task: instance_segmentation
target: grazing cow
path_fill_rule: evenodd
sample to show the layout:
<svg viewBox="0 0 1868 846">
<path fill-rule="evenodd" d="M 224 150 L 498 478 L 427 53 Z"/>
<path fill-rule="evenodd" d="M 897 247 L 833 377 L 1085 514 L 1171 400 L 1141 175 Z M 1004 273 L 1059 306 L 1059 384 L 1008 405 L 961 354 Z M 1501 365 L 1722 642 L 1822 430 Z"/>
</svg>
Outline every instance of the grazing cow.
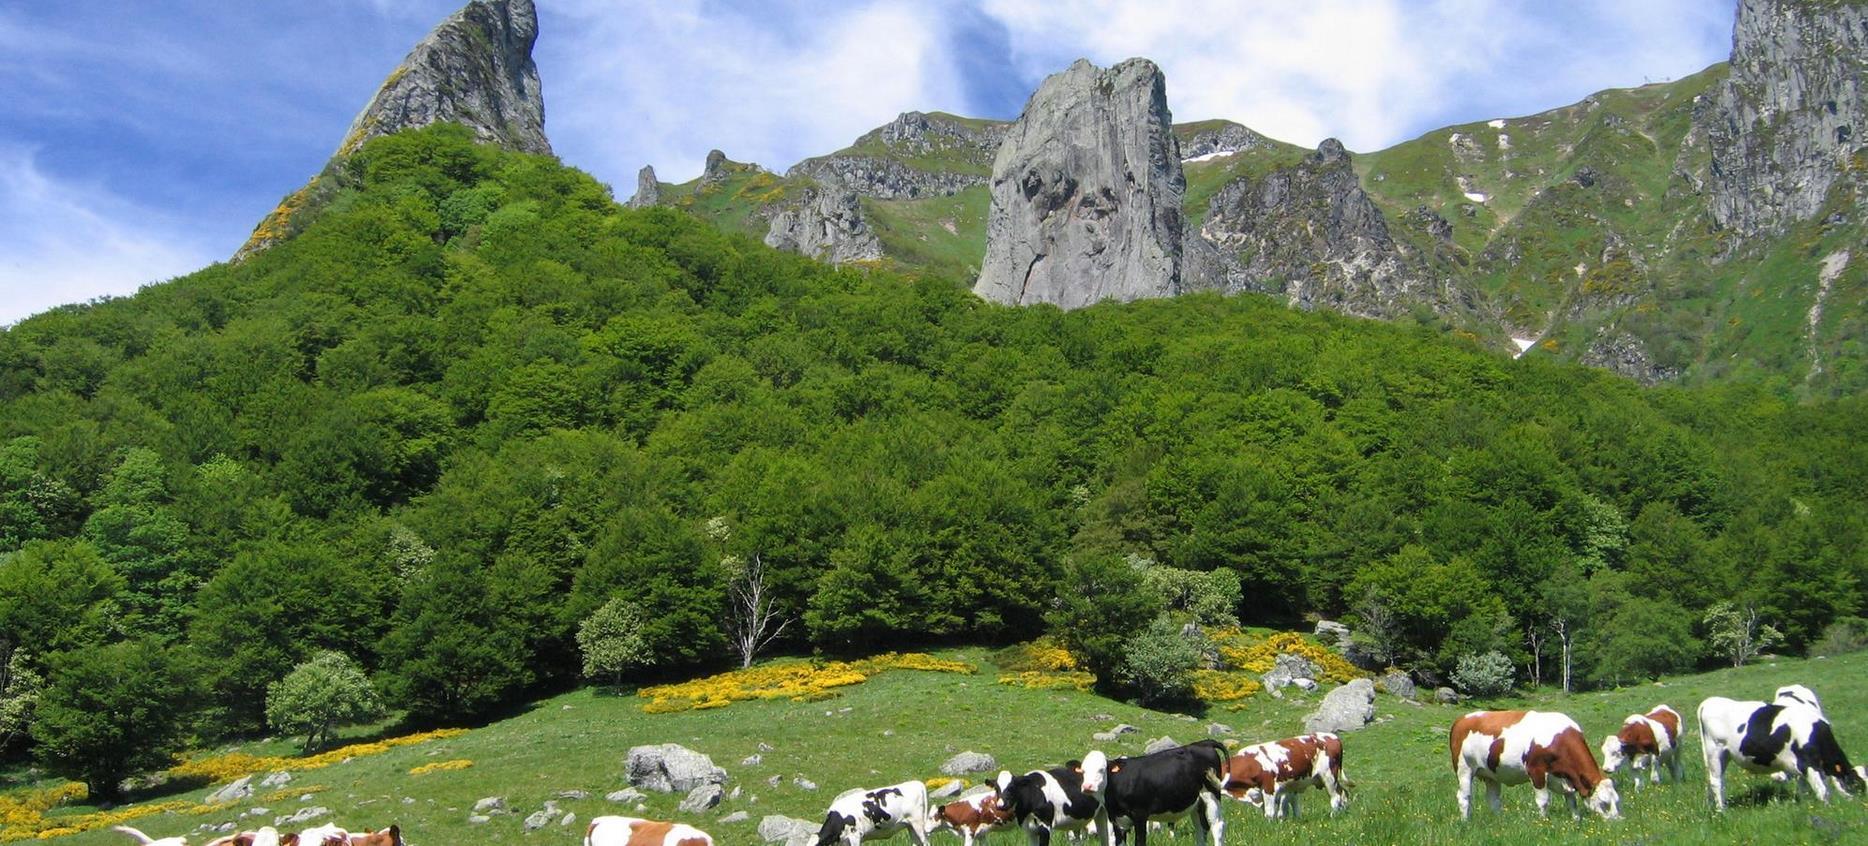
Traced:
<svg viewBox="0 0 1868 846">
<path fill-rule="evenodd" d="M 400 835 L 399 825 L 392 825 L 387 828 L 362 834 L 349 834 L 348 846 L 403 846 L 403 841 Z"/>
<path fill-rule="evenodd" d="M 1093 751 L 1084 760 L 1083 792 L 1101 798 L 1104 818 L 1108 824 L 1103 833 L 1106 846 L 1123 843 L 1128 832 L 1134 831 L 1137 846 L 1146 846 L 1149 821 L 1171 821 L 1193 814 L 1197 843 L 1221 844 L 1224 826 L 1220 798 L 1227 757 L 1226 747 L 1214 740 L 1205 740 L 1141 756 L 1107 759 L 1101 752 Z"/>
<path fill-rule="evenodd" d="M 1644 764 L 1649 771 L 1652 783 L 1659 784 L 1663 765 L 1670 771 L 1673 781 L 1677 783 L 1683 779 L 1683 763 L 1679 755 L 1680 714 L 1663 703 L 1644 715 L 1638 714 L 1627 717 L 1618 733 L 1605 738 L 1602 745 L 1603 760 L 1602 769 L 1612 775 L 1626 762 L 1631 769 L 1634 787 L 1641 787 L 1641 772 Z"/>
<path fill-rule="evenodd" d="M 1723 774 L 1728 760 L 1751 772 L 1783 772 L 1803 782 L 1821 800 L 1827 802 L 1829 782 L 1846 797 L 1851 789 L 1860 789 L 1868 775 L 1868 768 L 1852 767 L 1836 739 L 1830 725 L 1815 708 L 1803 704 L 1779 704 L 1711 697 L 1701 703 L 1698 710 L 1702 748 L 1714 810 L 1724 810 Z"/>
<path fill-rule="evenodd" d="M 187 846 L 186 836 L 177 836 L 159 839 L 155 839 L 132 827 L 119 825 L 114 827 L 113 830 L 131 837 L 143 846 Z"/>
<path fill-rule="evenodd" d="M 838 795 L 828 809 L 825 820 L 817 836 L 817 846 L 832 846 L 839 843 L 849 846 L 857 846 L 863 841 L 886 838 L 906 828 L 916 846 L 926 846 L 930 822 L 928 799 L 925 784 L 919 781 L 910 781 L 887 787 L 872 789 L 856 788 Z"/>
<path fill-rule="evenodd" d="M 1820 716 L 1824 716 L 1820 702 L 1815 692 L 1806 686 L 1793 684 L 1779 687 L 1774 694 L 1774 703 L 1781 705 L 1801 705 L 1811 708 Z"/>
<path fill-rule="evenodd" d="M 1577 723 L 1562 713 L 1532 711 L 1484 711 L 1467 714 L 1455 721 L 1450 734 L 1450 752 L 1457 779 L 1457 799 L 1462 819 L 1469 819 L 1473 779 L 1485 781 L 1488 802 L 1495 813 L 1500 807 L 1500 786 L 1530 782 L 1535 790 L 1539 815 L 1546 815 L 1552 785 L 1566 796 L 1574 816 L 1581 817 L 1575 796 L 1579 793 L 1586 798 L 1590 809 L 1609 819 L 1619 818 L 1619 798 L 1612 780 L 1602 773 Z"/>
<path fill-rule="evenodd" d="M 689 825 L 610 815 L 596 817 L 588 824 L 584 841 L 585 846 L 713 846 L 713 840 L 709 835 Z"/>
<path fill-rule="evenodd" d="M 298 846 L 349 846 L 351 835 L 348 831 L 333 823 L 326 823 L 300 832 L 297 836 Z"/>
<path fill-rule="evenodd" d="M 932 830 L 951 830 L 959 833 L 963 839 L 964 846 L 973 846 L 976 840 L 983 840 L 987 834 L 1012 826 L 1012 818 L 996 791 L 988 792 L 964 798 L 930 809 Z"/>
<path fill-rule="evenodd" d="M 1016 825 L 1027 832 L 1029 842 L 1035 846 L 1049 846 L 1053 832 L 1083 832 L 1093 827 L 1100 808 L 1098 800 L 1084 791 L 1085 774 L 1082 762 L 1070 761 L 1065 766 L 1046 770 L 1034 770 L 1016 777 L 1005 771 L 1000 772 L 994 782 L 1001 804 Z"/>
<path fill-rule="evenodd" d="M 1343 752 L 1340 737 L 1330 733 L 1319 733 L 1245 747 L 1233 755 L 1226 763 L 1224 790 L 1235 799 L 1260 804 L 1268 818 L 1298 816 L 1298 795 L 1312 787 L 1321 788 L 1329 795 L 1332 813 L 1342 810 L 1348 805 L 1347 785 L 1342 775 Z"/>
<path fill-rule="evenodd" d="M 295 833 L 281 834 L 271 827 L 267 826 L 255 831 L 245 831 L 221 837 L 209 842 L 206 846 L 297 846 L 299 835 Z"/>
</svg>

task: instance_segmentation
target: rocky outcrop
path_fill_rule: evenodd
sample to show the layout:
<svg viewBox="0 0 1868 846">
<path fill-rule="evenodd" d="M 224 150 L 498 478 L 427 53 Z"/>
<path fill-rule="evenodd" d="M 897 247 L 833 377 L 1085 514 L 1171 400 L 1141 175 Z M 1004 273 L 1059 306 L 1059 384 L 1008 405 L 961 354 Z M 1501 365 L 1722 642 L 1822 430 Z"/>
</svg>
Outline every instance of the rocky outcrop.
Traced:
<svg viewBox="0 0 1868 846">
<path fill-rule="evenodd" d="M 1331 691 L 1325 697 L 1318 710 L 1307 717 L 1304 725 L 1306 733 L 1354 731 L 1373 721 L 1375 714 L 1375 686 L 1371 680 L 1363 678 L 1354 680 Z"/>
<path fill-rule="evenodd" d="M 538 19 L 532 0 L 475 0 L 436 27 L 387 78 L 369 104 L 356 116 L 338 152 L 347 154 L 370 138 L 439 122 L 457 122 L 472 128 L 479 140 L 522 152 L 551 154 L 551 148 L 543 130 L 544 112 L 540 81 L 531 53 L 538 34 Z"/>
<path fill-rule="evenodd" d="M 856 193 L 841 185 L 828 183 L 819 187 L 805 189 L 798 199 L 779 208 L 772 214 L 764 243 L 775 248 L 787 250 L 835 264 L 853 261 L 879 259 L 882 254 L 882 245 L 863 217 L 860 200 Z"/>
<path fill-rule="evenodd" d="M 646 790 L 661 792 L 688 792 L 706 784 L 723 784 L 728 778 L 726 771 L 714 765 L 709 756 L 675 744 L 635 746 L 628 751 L 626 762 L 626 777 L 631 785 Z"/>
<path fill-rule="evenodd" d="M 912 199 L 953 194 L 988 181 L 994 158 L 1009 125 L 1002 122 L 958 117 L 942 113 L 907 112 L 885 125 L 861 136 L 851 147 L 837 153 L 804 160 L 787 172 L 787 176 L 803 176 L 844 185 L 859 195 L 881 199 Z"/>
<path fill-rule="evenodd" d="M 911 199 L 950 195 L 987 181 L 987 175 L 976 173 L 920 169 L 893 158 L 835 155 L 805 160 L 786 172 L 788 176 L 804 176 L 845 185 L 861 195 L 885 199 Z"/>
<path fill-rule="evenodd" d="M 1007 304 L 1049 303 L 1073 309 L 1108 299 L 1122 301 L 1175 295 L 1181 291 L 1182 197 L 1186 189 L 1160 69 L 1145 59 L 1131 59 L 1105 71 L 1084 60 L 1045 80 L 1008 132 L 994 160 L 986 255 L 974 291 L 983 298 Z"/>
<path fill-rule="evenodd" d="M 1444 308 L 1446 295 L 1423 263 L 1392 237 L 1382 212 L 1359 183 L 1348 154 L 1336 139 L 1326 139 L 1312 155 L 1293 167 L 1275 170 L 1260 178 L 1242 177 L 1215 193 L 1197 236 L 1213 248 L 1189 270 L 1189 287 L 1282 294 L 1292 305 L 1308 308 L 1325 307 L 1365 317 L 1392 317 L 1403 313 L 1423 300 Z"/>
<path fill-rule="evenodd" d="M 442 122 L 456 122 L 471 128 L 478 140 L 518 151 L 549 155 L 552 151 L 545 134 L 542 89 L 531 51 L 538 35 L 538 19 L 532 0 L 473 0 L 430 32 L 387 77 L 369 103 L 358 113 L 326 167 L 263 219 L 234 257 L 237 261 L 297 233 L 338 190 L 335 166 L 371 138 Z"/>
<path fill-rule="evenodd" d="M 1612 327 L 1603 327 L 1592 339 L 1579 359 L 1583 364 L 1612 371 L 1644 384 L 1650 385 L 1673 379 L 1679 375 L 1678 370 L 1655 362 L 1643 341 L 1631 334 Z"/>
<path fill-rule="evenodd" d="M 644 208 L 656 206 L 661 201 L 661 193 L 660 184 L 652 166 L 645 165 L 638 173 L 636 191 L 625 204 L 630 208 Z"/>
<path fill-rule="evenodd" d="M 1709 184 L 1713 217 L 1723 226 L 1744 235 L 1781 233 L 1789 224 L 1811 218 L 1821 210 L 1832 187 L 1850 169 L 1851 159 L 1863 146 L 1868 103 L 1864 102 L 1863 56 L 1868 54 L 1868 5 L 1804 0 L 1742 0 L 1738 7 L 1729 76 L 1718 91 L 1716 107 L 1707 113 L 1712 162 Z"/>
<path fill-rule="evenodd" d="M 1210 157 L 1271 147 L 1274 142 L 1262 135 L 1242 125 L 1228 121 L 1205 121 L 1178 129 L 1181 156 L 1183 161 L 1201 160 Z"/>
</svg>

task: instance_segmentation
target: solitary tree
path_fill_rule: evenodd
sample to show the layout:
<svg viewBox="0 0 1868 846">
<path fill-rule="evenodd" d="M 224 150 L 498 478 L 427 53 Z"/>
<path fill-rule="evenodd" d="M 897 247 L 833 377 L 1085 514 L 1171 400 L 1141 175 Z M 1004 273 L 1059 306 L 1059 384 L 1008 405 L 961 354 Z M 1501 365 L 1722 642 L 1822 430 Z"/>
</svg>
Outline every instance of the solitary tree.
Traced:
<svg viewBox="0 0 1868 846">
<path fill-rule="evenodd" d="M 92 799 L 111 802 L 121 798 L 120 782 L 137 772 L 168 765 L 181 746 L 191 704 L 198 701 L 193 672 L 183 666 L 176 655 L 149 641 L 119 643 L 55 656 L 51 663 L 51 682 L 39 699 L 30 731 L 37 744 L 36 754 L 49 771 L 85 782 Z"/>
<path fill-rule="evenodd" d="M 1716 653 L 1731 660 L 1733 667 L 1740 667 L 1763 651 L 1784 641 L 1784 636 L 1777 628 L 1763 622 L 1759 611 L 1755 605 L 1748 603 L 1741 607 L 1730 601 L 1722 601 L 1709 607 L 1703 619 L 1711 646 Z"/>
<path fill-rule="evenodd" d="M 612 598 L 582 622 L 575 637 L 583 658 L 583 674 L 588 678 L 610 677 L 612 684 L 620 684 L 622 674 L 630 669 L 654 663 L 654 657 L 643 629 L 643 616 L 640 607 L 619 596 Z"/>
<path fill-rule="evenodd" d="M 0 639 L 0 751 L 4 751 L 15 738 L 23 734 L 29 724 L 34 707 L 42 690 L 42 679 L 30 668 L 26 652 Z"/>
<path fill-rule="evenodd" d="M 296 666 L 285 678 L 267 686 L 266 721 L 275 729 L 291 735 L 303 735 L 302 753 L 310 753 L 331 740 L 336 728 L 379 718 L 384 712 L 383 703 L 362 669 L 342 653 L 327 650 Z"/>
<path fill-rule="evenodd" d="M 723 562 L 729 571 L 728 592 L 729 603 L 727 625 L 729 638 L 743 668 L 749 667 L 758 653 L 775 641 L 795 618 L 785 613 L 776 603 L 761 555 L 756 553 L 748 560 L 730 558 Z"/>
</svg>

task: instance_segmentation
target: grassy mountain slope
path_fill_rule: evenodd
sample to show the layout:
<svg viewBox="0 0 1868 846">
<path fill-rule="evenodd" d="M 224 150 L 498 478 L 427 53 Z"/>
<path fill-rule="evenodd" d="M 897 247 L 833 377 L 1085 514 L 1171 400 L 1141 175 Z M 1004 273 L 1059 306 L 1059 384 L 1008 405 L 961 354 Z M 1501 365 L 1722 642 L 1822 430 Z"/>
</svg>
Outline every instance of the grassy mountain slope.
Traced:
<svg viewBox="0 0 1868 846">
<path fill-rule="evenodd" d="M 743 702 L 708 711 L 645 715 L 639 699 L 592 688 L 540 701 L 526 712 L 455 738 L 407 747 L 299 775 L 292 788 L 317 791 L 309 803 L 291 799 L 267 803 L 266 820 L 310 803 L 327 806 L 347 825 L 400 824 L 411 843 L 578 843 L 585 820 L 601 813 L 637 813 L 601 797 L 624 786 L 621 765 L 630 746 L 673 741 L 709 754 L 743 794 L 702 815 L 678 813 L 679 795 L 650 794 L 644 816 L 694 822 L 726 846 L 757 844 L 756 824 L 766 813 L 817 819 L 838 790 L 937 776 L 939 764 L 961 750 L 984 751 L 1012 769 L 1055 765 L 1097 746 L 1111 753 L 1138 754 L 1148 739 L 1168 735 L 1184 742 L 1204 736 L 1208 722 L 1222 722 L 1237 730 L 1229 739 L 1253 742 L 1296 734 L 1315 703 L 1254 697 L 1241 711 L 1215 710 L 1196 722 L 1075 691 L 1038 691 L 998 684 L 986 653 L 970 650 L 948 654 L 983 665 L 978 676 L 890 672 L 821 702 Z M 1482 792 L 1470 824 L 1458 821 L 1446 743 L 1446 729 L 1459 714 L 1476 707 L 1531 707 L 1564 711 L 1577 719 L 1593 741 L 1613 731 L 1623 717 L 1665 701 L 1687 716 L 1706 695 L 1765 698 L 1780 684 L 1800 682 L 1816 688 L 1844 746 L 1858 760 L 1868 755 L 1868 653 L 1827 660 L 1785 660 L 1571 697 L 1551 693 L 1457 706 L 1411 705 L 1384 694 L 1377 699 L 1378 723 L 1345 736 L 1346 772 L 1355 785 L 1350 810 L 1332 819 L 1318 793 L 1308 794 L 1300 820 L 1272 823 L 1244 805 L 1227 802 L 1227 843 L 1270 837 L 1346 843 L 1549 844 L 1616 842 L 1683 844 L 1759 842 L 1848 843 L 1868 836 L 1868 809 L 1860 798 L 1840 798 L 1827 806 L 1790 800 L 1790 791 L 1758 776 L 1727 775 L 1732 808 L 1718 817 L 1709 812 L 1697 738 L 1688 730 L 1685 783 L 1635 791 L 1622 779 L 1624 820 L 1571 822 L 1558 799 L 1549 821 L 1537 819 L 1528 785 L 1506 789 L 1502 815 L 1483 808 Z M 172 834 L 235 817 L 260 802 L 247 800 L 210 815 L 164 814 L 135 822 L 151 834 Z M 559 791 L 585 789 L 592 798 L 558 802 L 579 821 L 524 835 L 521 820 Z M 502 795 L 516 812 L 477 826 L 466 823 L 475 800 Z M 1094 744 L 1089 736 L 1119 721 L 1141 728 L 1114 743 Z M 474 762 L 469 769 L 410 776 L 412 767 L 462 758 Z M 56 840 L 80 846 L 121 843 L 121 836 L 102 831 Z M 718 824 L 717 817 L 742 809 L 752 816 L 746 823 Z M 763 743 L 773 747 L 756 766 L 738 765 Z M 1193 843 L 1185 824 L 1158 842 Z M 792 783 L 800 775 L 821 786 L 809 792 Z M 939 834 L 934 842 L 959 842 L 950 834 Z"/>
</svg>

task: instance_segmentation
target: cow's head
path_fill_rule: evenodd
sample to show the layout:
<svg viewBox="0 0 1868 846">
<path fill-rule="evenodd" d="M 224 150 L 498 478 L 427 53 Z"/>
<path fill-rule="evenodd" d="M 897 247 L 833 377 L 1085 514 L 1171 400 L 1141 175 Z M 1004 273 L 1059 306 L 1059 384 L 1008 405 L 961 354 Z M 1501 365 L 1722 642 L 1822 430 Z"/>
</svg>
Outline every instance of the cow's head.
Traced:
<svg viewBox="0 0 1868 846">
<path fill-rule="evenodd" d="M 1602 770 L 1607 773 L 1617 772 L 1626 762 L 1626 752 L 1624 744 L 1618 735 L 1608 735 L 1601 744 L 1602 762 Z"/>
<path fill-rule="evenodd" d="M 1109 759 L 1099 750 L 1094 750 L 1086 754 L 1081 764 L 1083 779 L 1081 788 L 1084 793 L 1094 795 L 1103 790 L 1110 770 Z"/>
<path fill-rule="evenodd" d="M 817 836 L 816 846 L 833 846 L 843 840 L 845 830 L 854 825 L 855 821 L 853 817 L 834 811 L 827 813 L 826 818 Z"/>
<path fill-rule="evenodd" d="M 1590 792 L 1588 799 L 1588 805 L 1590 809 L 1607 819 L 1619 819 L 1621 815 L 1619 811 L 1619 795 L 1612 778 L 1603 778 Z"/>
</svg>

